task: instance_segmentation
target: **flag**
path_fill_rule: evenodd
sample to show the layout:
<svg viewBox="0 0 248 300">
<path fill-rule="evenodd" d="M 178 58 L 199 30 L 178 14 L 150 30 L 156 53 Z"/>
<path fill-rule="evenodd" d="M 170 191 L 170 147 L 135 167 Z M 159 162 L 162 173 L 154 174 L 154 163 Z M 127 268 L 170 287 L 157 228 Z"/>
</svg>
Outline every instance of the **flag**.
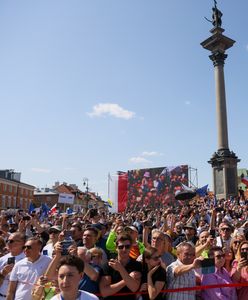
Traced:
<svg viewBox="0 0 248 300">
<path fill-rule="evenodd" d="M 205 197 L 207 193 L 208 189 L 208 185 L 206 185 L 198 189 L 196 189 L 196 193 L 201 197 Z"/>
<path fill-rule="evenodd" d="M 50 208 L 46 205 L 48 204 L 42 203 L 41 210 L 41 215 L 43 218 L 48 216 L 48 215 Z"/>
<path fill-rule="evenodd" d="M 33 203 L 31 201 L 30 203 L 28 213 L 31 214 L 35 209 L 35 207 Z"/>
<path fill-rule="evenodd" d="M 241 177 L 241 182 L 247 186 L 248 186 L 248 176 L 244 176 L 244 174 L 242 174 Z"/>
<path fill-rule="evenodd" d="M 73 209 L 70 207 L 69 206 L 66 210 L 66 214 L 69 215 L 71 215 L 73 213 Z"/>
<path fill-rule="evenodd" d="M 52 215 L 56 214 L 57 210 L 57 204 L 56 204 L 49 210 L 49 214 Z"/>
<path fill-rule="evenodd" d="M 127 194 L 128 178 L 128 173 L 126 172 L 121 172 L 119 171 L 117 175 L 111 176 L 109 174 L 108 181 L 108 187 L 109 185 L 108 194 L 108 202 L 112 207 L 111 211 L 114 212 L 121 212 L 125 211 L 127 204 L 127 198 L 128 192 Z"/>
<path fill-rule="evenodd" d="M 113 203 L 108 197 L 107 203 L 108 201 L 108 206 L 112 208 L 113 207 Z"/>
</svg>

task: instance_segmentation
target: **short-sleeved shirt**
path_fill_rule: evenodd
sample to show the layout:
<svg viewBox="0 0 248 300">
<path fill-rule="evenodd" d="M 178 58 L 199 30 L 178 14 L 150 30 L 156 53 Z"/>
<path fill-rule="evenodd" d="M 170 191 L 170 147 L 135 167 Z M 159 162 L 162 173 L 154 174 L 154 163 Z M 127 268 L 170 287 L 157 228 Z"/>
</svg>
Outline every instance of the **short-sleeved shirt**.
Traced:
<svg viewBox="0 0 248 300">
<path fill-rule="evenodd" d="M 123 279 L 118 271 L 115 270 L 107 264 L 104 264 L 103 267 L 103 276 L 110 276 L 111 278 L 111 284 L 117 283 Z M 130 274 L 131 272 L 136 271 L 141 273 L 142 272 L 142 268 L 141 263 L 135 260 L 130 258 L 130 259 L 126 266 L 125 267 L 126 271 Z M 136 295 L 126 295 L 120 296 L 115 295 L 104 298 L 104 299 L 113 300 L 119 298 L 117 299 L 126 300 L 124 299 L 131 300 L 136 299 Z M 126 286 L 120 290 L 119 293 L 128 293 L 133 292 Z"/>
<path fill-rule="evenodd" d="M 177 259 L 177 260 L 167 267 L 166 271 L 167 281 L 167 288 L 170 289 L 174 289 L 188 287 L 195 287 L 196 285 L 196 278 L 195 271 L 191 270 L 181 275 L 177 276 L 175 276 L 174 271 L 176 267 L 181 266 L 183 265 L 181 261 Z M 194 300 L 195 298 L 195 291 L 185 291 L 183 292 L 179 292 L 167 293 L 166 295 L 166 299 L 169 300 Z"/>
<path fill-rule="evenodd" d="M 164 281 L 165 285 L 166 283 L 166 273 L 165 269 L 163 269 L 160 265 L 159 268 L 154 272 L 152 276 L 152 280 L 153 284 L 158 281 Z M 147 276 L 148 270 L 146 266 L 142 271 L 142 277 L 141 284 L 146 283 L 147 283 Z M 142 294 L 142 299 L 145 300 L 149 300 L 149 295 L 147 294 Z M 159 300 L 163 299 L 163 296 L 161 292 L 154 300 Z"/>
<path fill-rule="evenodd" d="M 4 280 L 1 286 L 0 287 L 0 294 L 5 296 L 0 296 L 0 299 L 4 299 L 7 293 L 8 285 L 10 276 L 10 272 L 8 275 L 6 275 Z M 7 263 L 9 257 L 11 257 L 13 256 L 9 253 L 0 258 L 0 271 L 2 271 L 2 270 Z M 16 256 L 15 257 L 15 263 L 16 263 L 22 259 L 25 258 L 25 255 L 22 251 L 22 253 Z"/>
<path fill-rule="evenodd" d="M 89 276 L 85 273 L 84 272 L 83 278 L 80 280 L 78 289 L 81 290 L 86 291 L 92 293 L 99 293 L 99 282 L 100 278 L 97 281 L 91 280 Z M 91 264 L 95 271 L 99 273 L 99 276 L 101 276 L 102 272 L 102 268 L 100 266 Z"/>
<path fill-rule="evenodd" d="M 38 279 L 46 270 L 51 261 L 51 258 L 47 256 L 43 255 L 41 255 L 38 260 L 34 262 L 30 262 L 27 258 L 25 258 L 16 263 L 11 273 L 10 277 L 10 281 L 15 281 L 17 282 L 17 286 L 14 300 L 32 300 L 31 292 L 33 287 L 33 285 Z"/>
</svg>

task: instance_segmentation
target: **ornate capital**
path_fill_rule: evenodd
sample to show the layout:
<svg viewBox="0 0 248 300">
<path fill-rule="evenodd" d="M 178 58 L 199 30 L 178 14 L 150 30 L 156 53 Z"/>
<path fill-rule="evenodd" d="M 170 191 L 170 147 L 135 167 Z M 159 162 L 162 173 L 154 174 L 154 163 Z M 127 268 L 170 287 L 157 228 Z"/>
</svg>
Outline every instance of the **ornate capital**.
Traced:
<svg viewBox="0 0 248 300">
<path fill-rule="evenodd" d="M 228 55 L 219 51 L 214 52 L 211 56 L 210 54 L 209 58 L 213 61 L 214 66 L 223 66 L 226 58 L 227 58 Z"/>
</svg>

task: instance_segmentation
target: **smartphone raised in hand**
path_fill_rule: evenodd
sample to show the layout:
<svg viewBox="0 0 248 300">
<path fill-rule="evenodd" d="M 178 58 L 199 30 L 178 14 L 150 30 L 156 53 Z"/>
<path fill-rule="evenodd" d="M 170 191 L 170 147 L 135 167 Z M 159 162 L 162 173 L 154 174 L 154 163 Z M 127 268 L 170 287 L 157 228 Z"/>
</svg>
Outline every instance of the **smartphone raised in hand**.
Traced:
<svg viewBox="0 0 248 300">
<path fill-rule="evenodd" d="M 207 258 L 201 261 L 201 266 L 202 274 L 207 274 L 214 273 L 215 271 L 215 262 L 214 258 Z"/>
<path fill-rule="evenodd" d="M 7 260 L 7 264 L 15 264 L 15 257 L 9 257 Z"/>
</svg>

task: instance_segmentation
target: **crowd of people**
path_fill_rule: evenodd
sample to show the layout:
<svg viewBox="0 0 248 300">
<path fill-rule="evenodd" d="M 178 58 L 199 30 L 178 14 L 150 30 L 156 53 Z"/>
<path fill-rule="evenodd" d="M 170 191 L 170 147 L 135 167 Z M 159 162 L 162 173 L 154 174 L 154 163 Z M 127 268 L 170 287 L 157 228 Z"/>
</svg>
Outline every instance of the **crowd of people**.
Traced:
<svg viewBox="0 0 248 300">
<path fill-rule="evenodd" d="M 174 300 L 199 299 L 244 300 L 248 299 L 248 200 L 243 196 L 217 200 L 208 196 L 195 198 L 176 206 L 171 203 L 161 207 L 127 209 L 121 213 L 111 213 L 105 208 L 93 208 L 84 213 L 74 213 L 69 215 L 65 213 L 51 215 L 41 221 L 39 214 L 25 212 L 20 210 L 10 217 L 5 210 L 0 213 L 0 299 L 14 300 L 38 300 L 123 299 L 133 300 L 164 299 Z"/>
</svg>

